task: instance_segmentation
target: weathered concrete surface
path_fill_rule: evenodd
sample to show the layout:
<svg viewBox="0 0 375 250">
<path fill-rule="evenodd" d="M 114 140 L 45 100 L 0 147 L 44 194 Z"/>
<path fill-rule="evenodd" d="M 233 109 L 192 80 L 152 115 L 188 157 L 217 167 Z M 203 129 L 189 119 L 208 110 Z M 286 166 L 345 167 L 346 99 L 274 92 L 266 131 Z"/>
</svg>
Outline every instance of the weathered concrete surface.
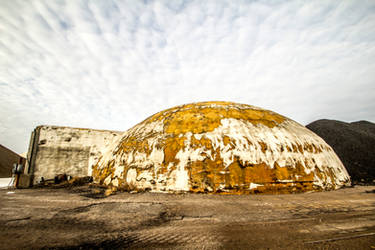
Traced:
<svg viewBox="0 0 375 250">
<path fill-rule="evenodd" d="M 25 173 L 33 176 L 33 183 L 40 181 L 41 177 L 48 179 L 54 178 L 56 175 L 64 173 L 68 175 L 80 177 L 84 176 L 91 175 L 92 166 L 102 154 L 103 149 L 118 138 L 120 138 L 124 132 L 65 127 L 51 126 L 39 126 L 34 131 L 31 139 L 30 148 L 28 154 L 28 162 L 29 164 L 25 170 Z"/>
<path fill-rule="evenodd" d="M 0 188 L 8 188 L 8 186 L 11 182 L 12 178 L 0 178 Z"/>
<path fill-rule="evenodd" d="M 271 111 L 248 105 L 226 102 L 205 102 L 183 105 L 159 112 L 125 132 L 120 142 L 112 147 L 94 167 L 93 176 L 97 182 L 126 189 L 143 189 L 157 192 L 180 191 L 248 194 L 249 193 L 289 193 L 336 189 L 345 185 L 350 185 L 350 178 L 345 168 L 330 146 L 321 138 L 298 123 Z"/>
<path fill-rule="evenodd" d="M 11 177 L 12 175 L 13 164 L 16 163 L 24 164 L 26 159 L 20 155 L 7 148 L 0 144 L 0 178 Z"/>
<path fill-rule="evenodd" d="M 145 249 L 167 248 L 190 249 L 328 249 L 371 249 L 375 247 L 375 199 L 374 186 L 357 186 L 329 192 L 319 192 L 298 194 L 245 196 L 235 195 L 224 196 L 203 194 L 169 194 L 141 193 L 137 194 L 121 193 L 101 199 L 96 196 L 98 190 L 85 187 L 80 187 L 69 190 L 63 189 L 37 189 L 15 190 L 13 194 L 6 190 L 0 190 L 0 249 L 42 248 L 85 249 L 101 248 L 108 249 L 120 248 Z"/>
</svg>

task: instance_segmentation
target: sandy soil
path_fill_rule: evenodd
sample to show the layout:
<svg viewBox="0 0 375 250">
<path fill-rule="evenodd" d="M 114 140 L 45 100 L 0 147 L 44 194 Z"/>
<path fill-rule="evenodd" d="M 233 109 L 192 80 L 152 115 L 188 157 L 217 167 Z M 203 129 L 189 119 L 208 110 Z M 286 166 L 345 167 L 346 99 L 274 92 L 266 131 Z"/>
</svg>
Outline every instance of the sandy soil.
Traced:
<svg viewBox="0 0 375 250">
<path fill-rule="evenodd" d="M 249 196 L 193 194 L 120 193 L 106 197 L 96 188 L 88 186 L 65 189 L 41 189 L 9 190 L 0 190 L 0 249 L 38 248 L 67 249 L 79 248 L 84 249 L 114 249 L 118 248 L 145 249 L 173 248 L 184 249 L 332 249 L 375 249 L 375 186 L 359 186 L 329 192 L 282 195 L 253 195 Z"/>
</svg>

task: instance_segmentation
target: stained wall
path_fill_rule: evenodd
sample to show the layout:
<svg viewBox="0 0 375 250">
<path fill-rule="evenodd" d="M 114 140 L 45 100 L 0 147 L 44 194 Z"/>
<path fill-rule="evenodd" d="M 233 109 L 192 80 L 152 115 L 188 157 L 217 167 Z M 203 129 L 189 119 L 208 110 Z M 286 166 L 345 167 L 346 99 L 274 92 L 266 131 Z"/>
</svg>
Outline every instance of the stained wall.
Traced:
<svg viewBox="0 0 375 250">
<path fill-rule="evenodd" d="M 75 177 L 91 176 L 91 167 L 98 159 L 102 154 L 103 149 L 122 135 L 123 132 L 116 131 L 88 129 L 67 127 L 51 126 L 39 126 L 32 132 L 27 159 L 27 165 L 25 169 L 25 173 L 30 179 L 30 184 L 38 183 L 42 176 L 45 180 L 52 179 L 59 174 L 66 174 Z"/>
<path fill-rule="evenodd" d="M 25 160 L 25 158 L 7 148 L 2 145 L 0 145 L 0 178 L 2 178 L 11 177 L 12 175 L 13 164 L 17 163 L 24 164 Z"/>
</svg>

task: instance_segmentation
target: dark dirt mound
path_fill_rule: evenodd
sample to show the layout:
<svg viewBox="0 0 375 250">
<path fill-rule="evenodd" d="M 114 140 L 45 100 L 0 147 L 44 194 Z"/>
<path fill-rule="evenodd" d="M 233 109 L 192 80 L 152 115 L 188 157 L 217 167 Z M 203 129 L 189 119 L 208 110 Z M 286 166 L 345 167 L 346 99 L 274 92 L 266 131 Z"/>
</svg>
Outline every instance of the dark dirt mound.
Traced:
<svg viewBox="0 0 375 250">
<path fill-rule="evenodd" d="M 349 123 L 339 121 L 322 119 L 313 122 L 306 126 L 308 128 L 324 139 L 334 150 L 344 164 L 354 183 L 363 182 L 372 183 L 375 178 L 375 124 L 367 121 L 360 121 Z"/>
</svg>

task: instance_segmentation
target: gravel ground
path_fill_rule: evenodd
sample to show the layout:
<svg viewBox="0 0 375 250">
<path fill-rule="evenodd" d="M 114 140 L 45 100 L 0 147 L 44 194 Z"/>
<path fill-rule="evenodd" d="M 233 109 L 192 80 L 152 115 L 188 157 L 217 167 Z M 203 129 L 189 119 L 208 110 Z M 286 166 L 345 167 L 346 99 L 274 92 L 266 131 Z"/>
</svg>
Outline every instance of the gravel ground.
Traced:
<svg viewBox="0 0 375 250">
<path fill-rule="evenodd" d="M 89 186 L 55 189 L 49 188 L 10 190 L 0 190 L 0 249 L 113 249 L 120 248 L 143 249 L 286 249 L 375 249 L 375 186 L 357 186 L 329 192 L 280 195 L 215 195 L 201 194 L 119 193 L 106 197 L 100 188 Z"/>
</svg>

